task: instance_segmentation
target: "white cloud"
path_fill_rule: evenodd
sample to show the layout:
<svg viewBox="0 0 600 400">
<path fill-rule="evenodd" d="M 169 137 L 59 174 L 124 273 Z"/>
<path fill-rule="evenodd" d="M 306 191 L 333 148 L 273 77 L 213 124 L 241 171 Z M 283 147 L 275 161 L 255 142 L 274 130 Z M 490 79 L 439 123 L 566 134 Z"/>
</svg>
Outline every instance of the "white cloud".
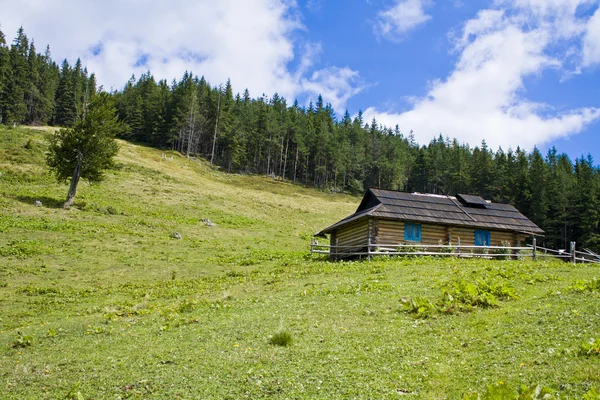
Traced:
<svg viewBox="0 0 600 400">
<path fill-rule="evenodd" d="M 399 40 L 408 32 L 430 20 L 431 16 L 425 13 L 425 6 L 429 4 L 429 0 L 396 0 L 395 6 L 379 13 L 374 29 L 377 34 L 391 40 Z"/>
<path fill-rule="evenodd" d="M 37 43 L 49 43 L 55 59 L 67 58 L 72 62 L 79 56 L 89 70 L 96 72 L 99 82 L 107 87 L 121 88 L 133 72 L 138 76 L 149 69 L 157 79 L 179 79 L 186 70 L 206 77 L 214 86 L 231 78 L 235 90 L 240 91 L 247 87 L 253 96 L 270 95 L 276 92 L 288 98 L 293 98 L 312 88 L 308 83 L 323 83 L 327 74 L 323 72 L 308 78 L 314 68 L 314 59 L 320 51 L 318 44 L 304 46 L 293 39 L 295 32 L 305 29 L 299 21 L 298 10 L 294 0 L 196 0 L 173 0 L 168 2 L 160 0 L 115 0 L 93 1 L 67 0 L 0 0 L 2 30 L 9 36 L 22 24 L 29 37 L 34 37 Z M 346 77 L 350 80 L 345 82 L 350 94 L 355 77 L 352 73 L 338 74 L 339 79 Z M 342 106 L 349 96 L 336 92 L 322 94 L 337 99 Z M 297 56 L 302 60 L 296 71 L 291 71 L 289 65 Z M 339 81 L 337 86 L 322 84 L 323 90 L 345 86 Z M 99 45 L 102 50 L 97 54 L 92 50 Z"/>
<path fill-rule="evenodd" d="M 600 7 L 588 22 L 584 40 L 583 55 L 583 66 L 585 67 L 600 63 Z"/>
<path fill-rule="evenodd" d="M 329 67 L 314 72 L 310 78 L 302 80 L 302 86 L 304 90 L 315 95 L 322 94 L 325 103 L 330 103 L 337 112 L 343 112 L 346 102 L 353 96 L 357 94 L 364 89 L 357 71 L 354 71 L 347 67 L 342 68 L 336 67 Z"/>
<path fill-rule="evenodd" d="M 399 125 L 402 131 L 413 130 L 418 141 L 424 143 L 441 133 L 445 136 L 456 137 L 461 141 L 476 144 L 483 139 L 492 147 L 523 147 L 528 148 L 579 132 L 591 123 L 600 119 L 600 109 L 591 107 L 558 112 L 548 105 L 529 101 L 525 96 L 524 77 L 539 74 L 546 68 L 561 68 L 566 55 L 548 51 L 557 41 L 571 39 L 581 34 L 580 26 L 586 24 L 576 17 L 577 5 L 573 0 L 561 1 L 522 0 L 517 2 L 517 9 L 492 9 L 480 11 L 476 18 L 466 22 L 461 35 L 456 41 L 456 49 L 460 54 L 454 69 L 445 80 L 431 82 L 427 95 L 416 100 L 411 110 L 400 113 L 382 112 L 372 107 L 365 111 L 365 121 L 375 117 L 379 122 L 389 126 Z"/>
</svg>

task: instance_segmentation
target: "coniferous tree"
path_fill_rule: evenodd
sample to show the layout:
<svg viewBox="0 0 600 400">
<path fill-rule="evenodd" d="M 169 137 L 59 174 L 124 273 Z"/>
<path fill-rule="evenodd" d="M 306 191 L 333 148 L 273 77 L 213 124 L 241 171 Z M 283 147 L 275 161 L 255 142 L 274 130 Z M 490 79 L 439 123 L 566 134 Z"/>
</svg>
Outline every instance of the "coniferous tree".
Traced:
<svg viewBox="0 0 600 400">
<path fill-rule="evenodd" d="M 5 114 L 3 119 L 8 123 L 22 123 L 26 121 L 27 115 L 27 107 L 25 97 L 28 85 L 28 64 L 29 42 L 27 37 L 22 27 L 18 31 L 15 39 L 10 48 L 9 55 L 9 63 L 10 73 L 6 83 L 6 87 Z"/>
<path fill-rule="evenodd" d="M 43 55 L 38 55 L 38 74 L 39 78 L 37 88 L 37 100 L 35 106 L 35 110 L 31 118 L 31 123 L 38 124 L 48 124 L 51 120 L 54 110 L 55 102 L 55 96 L 58 85 L 60 73 L 57 65 L 52 60 L 49 46 L 47 46 Z"/>
<path fill-rule="evenodd" d="M 589 154 L 587 158 L 582 157 L 575 162 L 576 194 L 574 202 L 574 206 L 576 214 L 575 235 L 578 239 L 579 247 L 588 248 L 598 251 L 600 247 L 600 206 L 598 169 L 593 167 L 593 159 Z"/>
<path fill-rule="evenodd" d="M 77 115 L 77 103 L 76 101 L 73 74 L 74 73 L 67 60 L 65 59 L 62 64 L 60 74 L 55 100 L 55 110 L 53 120 L 54 125 L 66 127 L 74 125 Z"/>
<path fill-rule="evenodd" d="M 10 64 L 10 53 L 8 48 L 6 44 L 5 34 L 0 30 L 0 123 L 2 123 L 5 119 L 7 117 L 6 112 L 7 92 L 8 88 L 8 81 L 11 75 Z"/>
<path fill-rule="evenodd" d="M 555 146 L 548 153 L 546 160 L 549 171 L 548 198 L 549 199 L 548 212 L 546 219 L 546 226 L 547 230 L 545 238 L 550 248 L 557 248 L 568 249 L 569 242 L 573 237 L 573 204 L 575 188 L 575 181 L 573 164 L 566 154 L 558 155 Z"/>
<path fill-rule="evenodd" d="M 534 149 L 530 156 L 530 169 L 529 174 L 531 178 L 530 183 L 531 203 L 529 204 L 530 208 L 522 210 L 531 220 L 543 229 L 547 229 L 547 225 L 546 220 L 548 212 L 549 201 L 546 188 L 548 184 L 548 166 L 537 147 L 534 147 Z"/>
</svg>

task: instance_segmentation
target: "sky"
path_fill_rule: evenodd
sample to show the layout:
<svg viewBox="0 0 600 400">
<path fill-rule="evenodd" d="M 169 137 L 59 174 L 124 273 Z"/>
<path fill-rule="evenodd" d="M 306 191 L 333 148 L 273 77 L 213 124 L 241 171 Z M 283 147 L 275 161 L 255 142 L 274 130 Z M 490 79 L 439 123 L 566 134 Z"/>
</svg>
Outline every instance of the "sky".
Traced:
<svg viewBox="0 0 600 400">
<path fill-rule="evenodd" d="M 320 94 L 332 105 L 340 119 L 347 110 L 354 117 L 362 110 L 365 122 L 375 121 L 391 128 L 397 125 L 406 136 L 411 130 L 421 145 L 441 135 L 475 146 L 485 140 L 490 149 L 538 148 L 544 153 L 553 146 L 573 159 L 589 153 L 600 164 L 600 0 L 227 0 L 0 0 L 0 28 L 10 40 L 21 25 L 40 51 L 49 43 L 54 60 L 80 58 L 106 89 L 121 89 L 129 78 L 150 70 L 157 79 L 177 80 L 188 70 L 216 85 L 231 80 L 235 93 L 248 88 L 253 97 L 278 94 L 306 105 Z"/>
</svg>

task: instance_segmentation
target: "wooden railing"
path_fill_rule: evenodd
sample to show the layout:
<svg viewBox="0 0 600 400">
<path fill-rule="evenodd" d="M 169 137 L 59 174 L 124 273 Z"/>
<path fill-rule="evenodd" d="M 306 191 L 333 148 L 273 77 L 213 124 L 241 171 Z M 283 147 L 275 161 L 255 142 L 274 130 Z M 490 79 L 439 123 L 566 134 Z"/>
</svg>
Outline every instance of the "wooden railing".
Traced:
<svg viewBox="0 0 600 400">
<path fill-rule="evenodd" d="M 581 262 L 590 262 L 600 264 L 600 256 L 588 250 L 584 252 L 575 250 L 575 243 L 572 241 L 570 251 L 551 249 L 537 246 L 535 238 L 532 245 L 520 246 L 487 246 L 461 245 L 458 239 L 457 244 L 445 245 L 408 244 L 404 243 L 398 244 L 374 244 L 369 240 L 364 245 L 338 246 L 332 246 L 328 244 L 319 244 L 315 237 L 311 241 L 311 254 L 319 254 L 328 255 L 333 259 L 341 259 L 353 257 L 365 257 L 370 260 L 373 256 L 451 256 L 468 258 L 472 257 L 491 258 L 517 258 L 530 257 L 534 260 L 548 258 L 557 258 L 574 263 Z"/>
</svg>

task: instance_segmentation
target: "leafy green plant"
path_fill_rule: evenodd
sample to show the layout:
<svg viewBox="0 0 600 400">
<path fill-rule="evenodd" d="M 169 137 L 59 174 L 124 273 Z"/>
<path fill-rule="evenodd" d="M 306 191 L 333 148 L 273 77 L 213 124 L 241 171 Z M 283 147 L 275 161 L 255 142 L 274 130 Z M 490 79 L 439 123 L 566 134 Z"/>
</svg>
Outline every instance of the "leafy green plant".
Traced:
<svg viewBox="0 0 600 400">
<path fill-rule="evenodd" d="M 83 400 L 85 399 L 80 390 L 79 389 L 82 383 L 78 382 L 76 384 L 71 387 L 69 391 L 66 395 L 64 400 Z"/>
<path fill-rule="evenodd" d="M 579 349 L 579 355 L 585 356 L 600 355 L 600 339 L 593 339 L 593 338 L 589 341 L 581 344 L 581 345 Z"/>
<path fill-rule="evenodd" d="M 600 292 L 600 278 L 595 277 L 589 280 L 578 280 L 567 289 L 574 292 Z"/>
<path fill-rule="evenodd" d="M 470 311 L 475 307 L 489 308 L 498 306 L 498 300 L 508 300 L 516 298 L 514 290 L 502 281 L 481 280 L 474 282 L 469 282 L 463 279 L 458 279 L 451 282 L 442 288 L 442 298 L 438 305 L 443 312 L 450 313 L 457 311 Z"/>
<path fill-rule="evenodd" d="M 589 391 L 585 394 L 583 396 L 583 400 L 600 400 L 600 392 L 593 387 L 589 389 Z"/>
<path fill-rule="evenodd" d="M 428 317 L 438 310 L 437 306 L 430 299 L 423 297 L 405 297 L 400 300 L 403 310 L 408 313 L 413 314 L 420 318 L 426 318 Z"/>
<path fill-rule="evenodd" d="M 463 400 L 551 400 L 556 399 L 555 393 L 552 389 L 538 385 L 529 386 L 521 385 L 516 391 L 513 386 L 502 381 L 495 383 L 496 384 L 489 385 L 483 395 L 475 393 L 470 393 L 463 396 Z"/>
<path fill-rule="evenodd" d="M 501 260 L 509 259 L 510 249 L 507 248 L 511 246 L 511 242 L 504 240 L 502 241 L 501 242 L 501 246 L 504 248 L 495 249 L 493 253 L 499 255 L 503 255 L 505 256 L 494 257 Z"/>
<path fill-rule="evenodd" d="M 18 332 L 18 334 L 15 340 L 11 343 L 11 347 L 14 348 L 23 348 L 27 347 L 32 346 L 34 341 L 34 337 L 30 335 L 24 335 L 20 333 L 22 332 Z"/>
<path fill-rule="evenodd" d="M 396 250 L 397 252 L 406 253 L 418 253 L 421 249 L 419 246 L 411 245 L 411 243 L 401 243 L 401 246 L 398 246 Z M 411 255 L 407 255 L 405 256 L 409 256 Z"/>
<path fill-rule="evenodd" d="M 293 342 L 293 337 L 291 333 L 285 330 L 281 330 L 268 337 L 268 343 L 272 345 L 286 347 L 292 344 Z"/>
<path fill-rule="evenodd" d="M 550 388 L 544 386 L 536 385 L 531 386 L 521 385 L 518 391 L 518 400 L 548 400 L 555 399 L 555 391 Z"/>
<path fill-rule="evenodd" d="M 198 303 L 195 301 L 191 299 L 186 299 L 179 303 L 177 307 L 177 311 L 180 313 L 187 313 L 192 311 L 197 307 Z"/>
<path fill-rule="evenodd" d="M 456 250 L 455 249 L 454 247 L 442 247 L 444 248 L 440 248 L 437 250 L 441 253 L 452 253 Z M 441 240 L 442 239 L 438 240 L 438 245 L 442 246 L 442 245 L 446 244 Z"/>
<path fill-rule="evenodd" d="M 48 252 L 48 248 L 41 242 L 37 240 L 15 240 L 7 243 L 4 247 L 0 247 L 0 256 L 5 257 L 9 256 L 13 256 L 20 259 L 25 259 L 29 257 L 34 255 L 43 254 Z"/>
</svg>

